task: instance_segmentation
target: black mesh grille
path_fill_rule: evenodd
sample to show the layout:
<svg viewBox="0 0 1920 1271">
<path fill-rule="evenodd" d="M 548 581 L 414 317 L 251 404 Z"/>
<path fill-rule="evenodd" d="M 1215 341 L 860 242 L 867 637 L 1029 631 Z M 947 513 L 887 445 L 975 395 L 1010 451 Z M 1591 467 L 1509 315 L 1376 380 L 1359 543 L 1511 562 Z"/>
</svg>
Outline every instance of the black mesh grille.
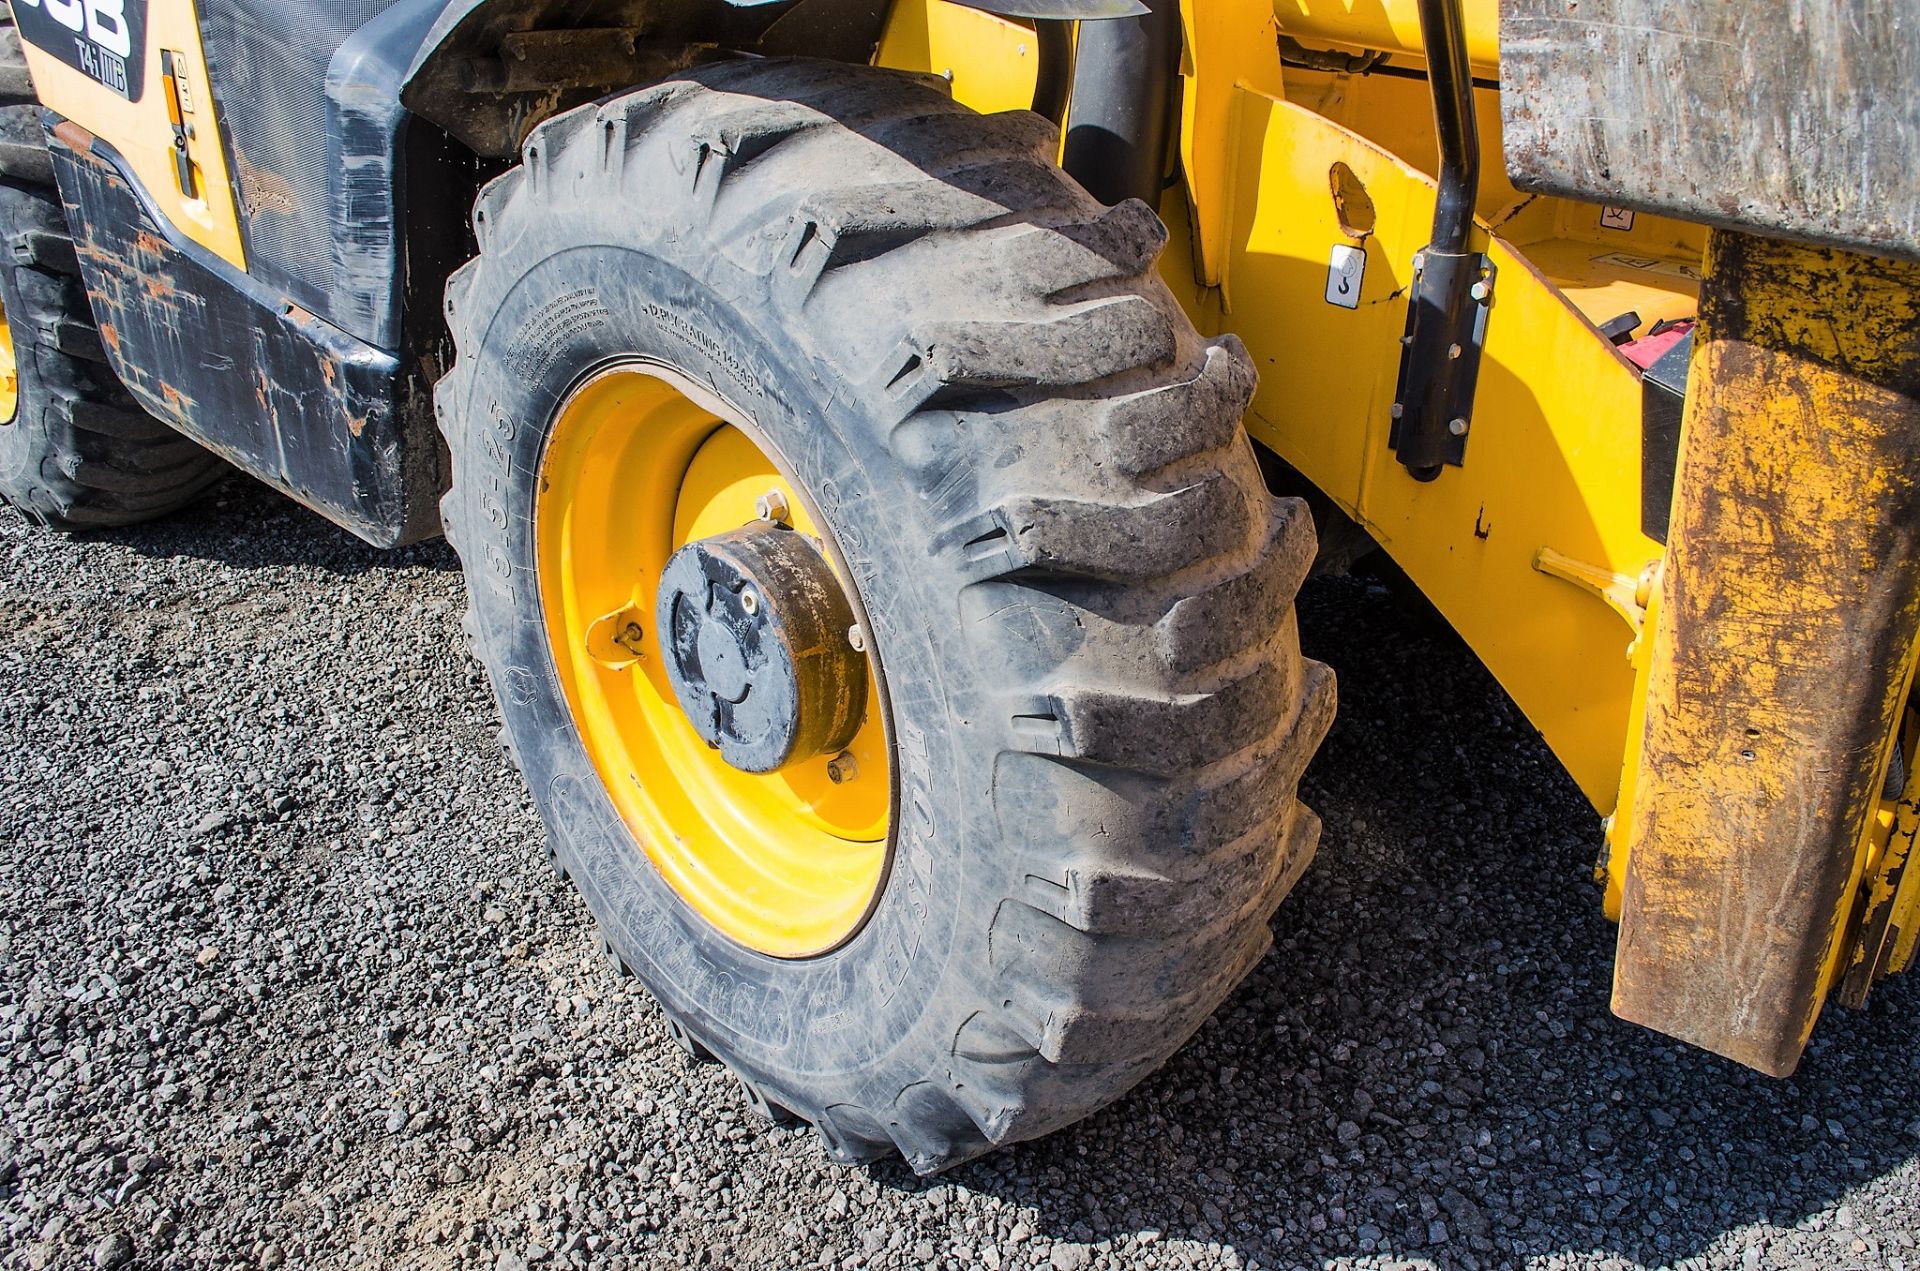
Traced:
<svg viewBox="0 0 1920 1271">
<path fill-rule="evenodd" d="M 329 222 L 331 165 L 325 80 L 333 55 L 353 32 L 397 0 L 201 0 L 203 36 L 216 97 L 232 147 L 237 193 L 248 236 L 250 273 L 283 286 L 303 306 L 325 314 L 332 271 Z"/>
</svg>

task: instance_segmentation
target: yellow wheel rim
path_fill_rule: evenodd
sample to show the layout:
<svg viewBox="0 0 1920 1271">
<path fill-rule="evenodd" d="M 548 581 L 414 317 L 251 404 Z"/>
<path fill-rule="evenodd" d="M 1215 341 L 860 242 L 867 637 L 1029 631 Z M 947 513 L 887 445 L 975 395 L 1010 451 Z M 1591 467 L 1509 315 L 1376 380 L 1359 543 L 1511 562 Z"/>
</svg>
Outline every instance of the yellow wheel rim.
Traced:
<svg viewBox="0 0 1920 1271">
<path fill-rule="evenodd" d="M 880 890 L 888 860 L 894 781 L 877 656 L 868 654 L 868 708 L 846 756 L 813 756 L 771 773 L 751 774 L 732 767 L 697 732 L 676 699 L 655 621 L 656 587 L 672 553 L 689 542 L 740 528 L 756 518 L 756 502 L 773 490 L 785 497 L 788 523 L 820 544 L 857 614 L 862 611 L 838 553 L 803 491 L 725 404 L 665 367 L 633 362 L 594 377 L 563 403 L 543 457 L 534 517 L 542 610 L 556 668 L 582 742 L 621 815 L 655 868 L 694 911 L 730 939 L 765 954 L 793 959 L 830 951 L 858 931 Z"/>
<path fill-rule="evenodd" d="M 13 336 L 4 305 L 0 301 L 0 422 L 9 422 L 17 415 L 19 387 L 18 367 Z"/>
</svg>

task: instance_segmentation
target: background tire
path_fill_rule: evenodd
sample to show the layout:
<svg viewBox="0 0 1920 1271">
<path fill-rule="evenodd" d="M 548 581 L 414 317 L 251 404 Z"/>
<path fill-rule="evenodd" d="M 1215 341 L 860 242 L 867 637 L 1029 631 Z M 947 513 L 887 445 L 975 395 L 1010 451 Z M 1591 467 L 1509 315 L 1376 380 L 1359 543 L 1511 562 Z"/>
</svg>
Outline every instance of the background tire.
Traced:
<svg viewBox="0 0 1920 1271">
<path fill-rule="evenodd" d="M 584 893 L 614 955 L 646 982 L 689 1049 L 723 1058 L 758 1105 L 812 1121 L 837 1160 L 860 1161 L 896 1149 L 922 1174 L 1051 1130 L 1112 1101 L 1175 1052 L 1271 944 L 1266 920 L 1311 857 L 1319 825 L 1293 791 L 1334 709 L 1331 673 L 1299 656 L 1291 599 L 1314 554 L 1311 523 L 1299 501 L 1270 499 L 1239 423 L 1255 374 L 1236 339 L 1200 340 L 1154 271 L 1166 231 L 1140 202 L 1104 209 L 1052 166 L 1057 133 L 1030 113 L 978 117 L 918 77 L 829 63 L 758 61 L 719 65 L 547 121 L 526 142 L 523 166 L 488 186 L 475 209 L 482 254 L 451 280 L 448 307 L 460 354 L 437 399 L 456 474 L 445 522 L 470 579 L 469 635 L 489 671 L 517 758 L 550 827 L 556 860 Z M 785 455 L 847 551 L 890 687 L 899 809 L 890 877 L 865 927 L 828 955 L 781 961 L 736 946 L 692 914 L 639 851 L 583 753 L 545 641 L 532 528 L 544 442 L 571 387 L 610 358 L 651 356 L 727 396 Z"/>
<path fill-rule="evenodd" d="M 0 299 L 12 340 L 18 379 L 17 407 L 0 426 L 0 498 L 42 524 L 73 528 L 130 524 L 173 512 L 219 480 L 229 469 L 223 461 L 141 410 L 111 370 L 93 318 L 53 173 L 17 32 L 8 16 L 0 15 L 0 252 Z"/>
</svg>

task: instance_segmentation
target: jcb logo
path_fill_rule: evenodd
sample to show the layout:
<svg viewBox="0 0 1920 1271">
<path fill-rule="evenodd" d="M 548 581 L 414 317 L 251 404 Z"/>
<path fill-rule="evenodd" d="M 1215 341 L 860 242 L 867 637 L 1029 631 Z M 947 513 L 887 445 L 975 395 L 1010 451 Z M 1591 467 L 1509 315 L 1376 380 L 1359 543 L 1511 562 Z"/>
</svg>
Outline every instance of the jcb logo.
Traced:
<svg viewBox="0 0 1920 1271">
<path fill-rule="evenodd" d="M 28 8 L 42 8 L 59 23 L 75 33 L 85 32 L 88 38 L 103 49 L 124 59 L 131 55 L 132 43 L 126 16 L 126 0 L 18 0 Z"/>
<path fill-rule="evenodd" d="M 131 100 L 141 96 L 145 57 L 146 0 L 13 0 L 14 17 L 23 38 Z"/>
</svg>

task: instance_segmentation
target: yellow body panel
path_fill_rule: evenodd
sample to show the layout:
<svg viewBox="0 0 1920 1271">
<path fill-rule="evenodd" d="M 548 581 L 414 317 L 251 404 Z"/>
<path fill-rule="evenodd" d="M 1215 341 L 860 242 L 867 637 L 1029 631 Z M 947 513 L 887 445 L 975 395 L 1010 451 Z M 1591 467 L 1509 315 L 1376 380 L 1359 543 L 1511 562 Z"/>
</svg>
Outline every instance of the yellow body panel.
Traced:
<svg viewBox="0 0 1920 1271">
<path fill-rule="evenodd" d="M 243 271 L 246 266 L 240 227 L 201 40 L 199 20 L 193 0 L 152 0 L 148 13 L 145 85 L 141 100 L 131 101 L 30 43 L 22 41 L 36 93 L 44 106 L 114 147 L 163 218 L 180 233 Z M 162 65 L 163 49 L 178 53 L 187 72 L 187 112 L 183 115 L 196 182 L 196 198 L 185 195 L 175 172 L 175 140 Z"/>
<path fill-rule="evenodd" d="M 949 78 L 955 98 L 985 113 L 1030 108 L 1038 75 L 1038 49 L 1033 29 L 947 0 L 900 0 L 893 8 L 875 59 L 881 65 L 930 71 Z"/>
<path fill-rule="evenodd" d="M 1341 45 L 1398 54 L 1396 61 L 1420 60 L 1424 42 L 1415 6 L 1405 3 L 1382 3 L 1378 0 L 1274 0 L 1273 11 L 1283 32 L 1308 46 Z M 1462 7 L 1468 57 L 1477 72 L 1493 72 L 1498 66 L 1498 16 L 1496 0 L 1464 0 Z"/>
<path fill-rule="evenodd" d="M 1278 33 L 1273 14 L 1262 5 L 1241 0 L 1225 3 L 1187 4 L 1180 7 L 1186 35 L 1183 65 L 1183 102 L 1179 148 L 1193 230 L 1192 241 L 1197 281 L 1204 286 L 1220 286 L 1224 280 L 1236 180 L 1241 178 L 1226 140 L 1236 132 L 1233 113 L 1240 103 L 1240 86 L 1275 94 L 1281 93 L 1283 80 L 1275 39 Z"/>
<path fill-rule="evenodd" d="M 1413 257 L 1430 238 L 1438 161 L 1431 89 L 1423 80 L 1317 71 L 1283 63 L 1278 38 L 1317 48 L 1385 50 L 1393 67 L 1423 67 L 1417 7 L 1408 0 L 1211 0 L 1184 6 L 1178 182 L 1159 201 L 1170 238 L 1161 273 L 1203 332 L 1241 337 L 1263 376 L 1247 419 L 1248 430 L 1358 522 L 1453 625 L 1520 706 L 1605 820 L 1606 850 L 1595 869 L 1609 917 L 1621 918 L 1631 832 L 1656 799 L 1640 764 L 1661 647 L 1667 549 L 1645 529 L 1666 524 L 1658 473 L 1679 456 L 1643 455 L 1647 400 L 1642 374 L 1598 328 L 1640 339 L 1658 323 L 1697 318 L 1709 235 L 1704 226 L 1623 208 L 1518 192 L 1507 179 L 1498 90 L 1472 90 L 1482 158 L 1475 242 L 1497 269 L 1465 462 L 1426 484 L 1410 478 L 1387 445 Z M 1814 943 L 1809 1023 L 1830 990 L 1857 1001 L 1873 978 L 1907 967 L 1920 953 L 1920 868 L 1907 861 L 1920 828 L 1920 727 L 1904 750 L 1908 794 L 1865 818 L 1830 943 Z M 1496 2 L 1467 0 L 1468 57 L 1481 75 L 1498 65 Z M 1699 807 L 1698 841 L 1733 850 L 1711 800 Z M 968 49 L 933 42 L 931 62 L 969 80 Z M 1838 336 L 1815 329 L 1799 333 L 1808 349 L 1823 349 Z M 1848 821 L 1833 849 L 1845 856 L 1856 825 Z M 1742 388 L 1762 403 L 1774 388 L 1758 381 Z M 1748 797 L 1787 799 L 1813 776 L 1794 786 Z M 1827 406 L 1842 421 L 1857 403 L 1835 400 Z M 1864 274 L 1890 277 L 1883 261 Z"/>
<path fill-rule="evenodd" d="M 1543 550 L 1610 575 L 1637 577 L 1662 551 L 1640 528 L 1640 384 L 1637 372 L 1595 333 L 1587 319 L 1507 242 L 1493 237 L 1485 246 L 1498 270 L 1466 465 L 1428 484 L 1412 479 L 1386 445 L 1412 257 L 1427 241 L 1436 189 L 1431 178 L 1319 114 L 1251 91 L 1242 91 L 1235 162 L 1242 174 L 1227 272 L 1225 324 L 1253 348 L 1264 375 L 1248 423 L 1251 431 L 1299 469 L 1369 531 L 1468 641 L 1549 741 L 1596 807 L 1608 809 L 1614 798 L 1634 676 L 1626 655 L 1636 631 L 1596 590 L 1535 567 Z M 1358 239 L 1343 231 L 1329 188 L 1329 172 L 1335 162 L 1346 164 L 1364 185 L 1378 214 L 1374 232 Z M 1348 245 L 1366 252 L 1358 309 L 1344 309 L 1326 300 L 1331 249 Z"/>
</svg>

